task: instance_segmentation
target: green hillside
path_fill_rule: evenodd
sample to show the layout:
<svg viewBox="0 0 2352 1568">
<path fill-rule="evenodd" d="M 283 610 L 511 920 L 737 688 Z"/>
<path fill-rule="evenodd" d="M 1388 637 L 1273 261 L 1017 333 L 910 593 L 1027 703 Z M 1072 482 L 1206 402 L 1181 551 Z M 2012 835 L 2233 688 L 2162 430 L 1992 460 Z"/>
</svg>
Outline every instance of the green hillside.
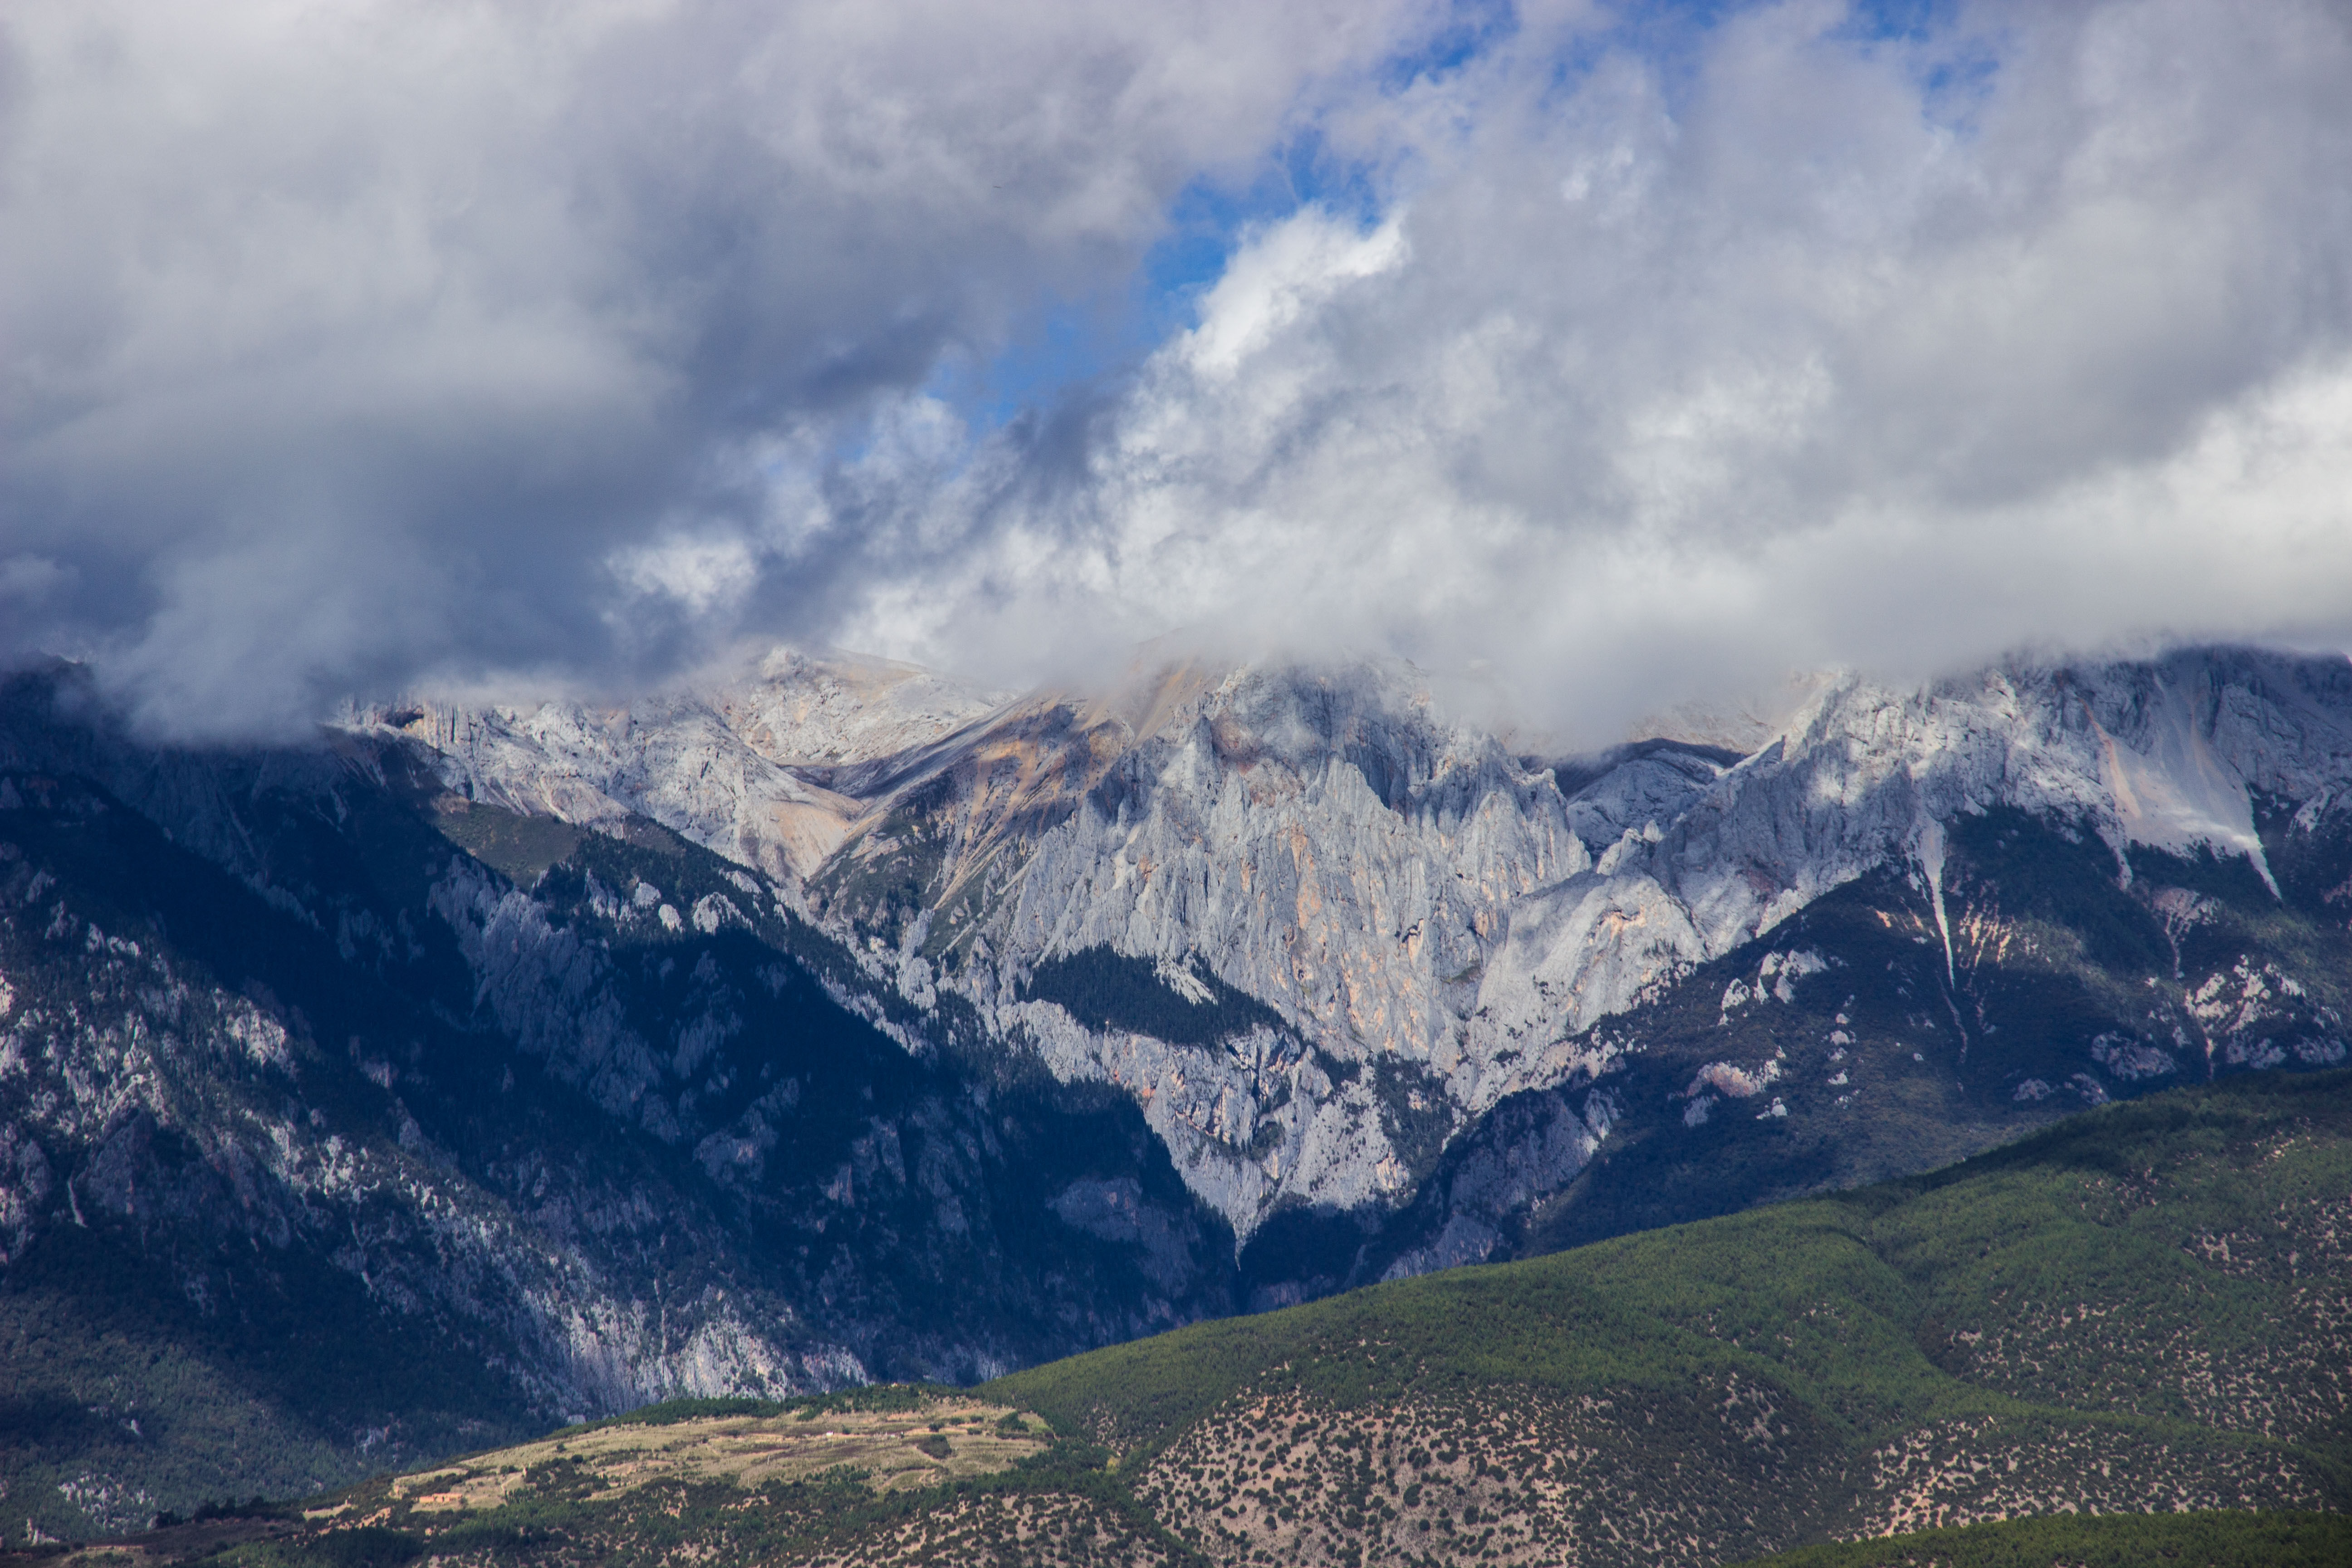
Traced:
<svg viewBox="0 0 2352 1568">
<path fill-rule="evenodd" d="M 1274 1314 L 1212 1322 L 1019 1373 L 963 1394 L 912 1389 L 717 1414 L 772 1422 L 721 1435 L 776 1456 L 806 1438 L 850 1442 L 824 1411 L 937 1403 L 899 1437 L 940 1463 L 820 1458 L 631 1479 L 515 1451 L 324 1500 L 228 1555 L 260 1563 L 434 1557 L 470 1563 L 1721 1563 L 1804 1547 L 1803 1564 L 2300 1561 L 2341 1541 L 2340 1521 L 2299 1517 L 2352 1504 L 2352 1073 L 2252 1077 L 2106 1108 L 1937 1173 L 1591 1246 L 1546 1258 L 1407 1279 Z M 2154 1513 L 2179 1518 L 1952 1531 L 2003 1517 Z M 1823 1543 L 1925 1530 L 1946 1532 L 1860 1551 Z"/>
<path fill-rule="evenodd" d="M 1402 1281 L 1263 1318 L 1217 1321 L 1003 1379 L 990 1391 L 1120 1451 L 1131 1484 L 1162 1521 L 1216 1561 L 1722 1561 L 1816 1540 L 2058 1510 L 2345 1507 L 2352 1440 L 2352 1074 L 2251 1079 L 2112 1107 L 1945 1172 L 1507 1264 Z"/>
</svg>

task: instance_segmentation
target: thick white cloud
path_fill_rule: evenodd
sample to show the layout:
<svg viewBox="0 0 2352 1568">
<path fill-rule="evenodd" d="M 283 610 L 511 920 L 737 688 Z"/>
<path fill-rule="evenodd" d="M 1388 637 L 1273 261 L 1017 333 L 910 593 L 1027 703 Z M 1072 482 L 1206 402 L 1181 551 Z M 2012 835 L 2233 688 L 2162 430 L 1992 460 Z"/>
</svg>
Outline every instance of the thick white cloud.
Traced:
<svg viewBox="0 0 2352 1568">
<path fill-rule="evenodd" d="M 1118 285 L 1188 181 L 1249 174 L 1319 89 L 1410 37 L 1412 8 L 1314 0 L 1273 11 L 1184 0 L 1173 4 L 638 0 L 549 5 L 458 0 L 25 0 L 0 11 L 0 657 L 46 647 L 90 655 L 156 722 L 203 730 L 283 724 L 335 690 L 443 670 L 658 663 L 700 643 L 708 614 L 741 601 L 716 583 L 776 455 L 823 449 L 874 402 L 923 384 L 947 354 L 984 355 L 1051 300 Z"/>
<path fill-rule="evenodd" d="M 927 6 L 50 5 L 10 7 L 0 218 L 8 437 L 0 475 L 0 641 L 88 649 L 155 719 L 201 729 L 284 721 L 331 690 L 451 671 L 653 671 L 739 631 L 814 633 L 1018 677 L 1090 662 L 1164 630 L 1486 666 L 1547 719 L 1595 736 L 1660 703 L 1827 661 L 1924 671 L 2031 641 L 2080 647 L 2170 636 L 2352 641 L 2352 15 L 2324 0 L 1939 5 L 1929 31 L 1887 38 L 1829 2 L 1748 5 L 1706 27 L 1670 13 L 1533 5 L 1460 66 L 1414 75 L 1397 57 L 1446 21 L 1429 5 Z M 1252 232 L 1182 331 L 1129 376 L 976 436 L 927 387 L 1030 330 L 1045 300 L 1114 298 L 1189 182 L 1248 178 L 1304 127 L 1369 201 L 1311 205 Z"/>
<path fill-rule="evenodd" d="M 1922 673 L 2030 643 L 2089 647 L 2174 636 L 2352 642 L 2352 15 L 2333 5 L 2133 4 L 1967 7 L 1929 37 L 1869 39 L 1832 4 L 1758 7 L 1676 54 L 1574 16 L 1354 119 L 1352 132 L 1393 176 L 1393 205 L 1376 227 L 1311 210 L 1260 233 L 1097 434 L 1080 477 L 1040 497 L 989 495 L 992 545 L 921 594 L 886 583 L 872 610 L 876 637 L 1041 655 L 1041 629 L 1216 626 L 1244 637 L 1391 647 L 1459 668 L 1485 659 L 1550 720 L 1598 736 L 1679 695 L 1751 685 L 1789 666 L 1839 662 Z"/>
</svg>

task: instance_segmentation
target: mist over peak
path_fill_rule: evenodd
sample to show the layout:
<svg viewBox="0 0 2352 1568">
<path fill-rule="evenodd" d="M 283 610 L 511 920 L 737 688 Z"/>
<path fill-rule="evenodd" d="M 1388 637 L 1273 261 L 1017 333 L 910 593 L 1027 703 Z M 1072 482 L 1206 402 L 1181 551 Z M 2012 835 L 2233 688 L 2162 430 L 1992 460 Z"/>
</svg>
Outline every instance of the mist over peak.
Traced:
<svg viewBox="0 0 2352 1568">
<path fill-rule="evenodd" d="M 1905 680 L 1980 664 L 2008 648 L 2249 639 L 2332 648 L 2352 640 L 2352 21 L 2326 4 L 1954 4 L 1900 17 L 1866 5 L 1227 6 L 793 7 L 651 3 L 591 9 L 215 6 L 203 23 L 148 6 L 36 3 L 0 20 L 12 110 L 1 148 L 0 658 L 76 657 L 152 731 L 192 737 L 299 733 L 345 692 L 459 686 L 651 690 L 750 640 L 866 647 L 1003 689 L 1102 677 L 1152 637 L 1394 658 L 1503 692 L 1524 723 L 1598 745 L 1691 700 L 1730 713 L 1784 670 L 1847 666 Z"/>
</svg>

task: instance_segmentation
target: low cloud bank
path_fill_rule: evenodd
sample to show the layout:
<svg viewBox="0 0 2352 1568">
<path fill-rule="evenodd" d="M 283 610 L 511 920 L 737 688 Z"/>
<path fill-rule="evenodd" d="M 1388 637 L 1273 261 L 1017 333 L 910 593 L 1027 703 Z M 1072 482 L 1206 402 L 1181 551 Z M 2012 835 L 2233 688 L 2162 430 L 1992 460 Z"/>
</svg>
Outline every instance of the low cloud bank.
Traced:
<svg viewBox="0 0 2352 1568">
<path fill-rule="evenodd" d="M 1491 682 L 1545 727 L 1602 740 L 1654 708 L 1830 662 L 1924 674 L 2031 644 L 2096 648 L 2173 637 L 2352 642 L 2352 18 L 2328 4 L 1956 5 L 1898 34 L 1832 3 L 1737 6 L 1717 21 L 1574 4 L 1471 16 L 1428 5 L 862 7 L 644 4 L 562 9 L 41 5 L 8 14 L 0 219 L 9 360 L 0 482 L 0 652 L 84 655 L 152 725 L 199 734 L 296 726 L 334 693 L 433 679 L 648 680 L 746 636 L 825 638 L 1013 680 L 1094 669 L 1171 630 L 1238 647 L 1391 652 Z M 1043 330 L 1057 300 L 1112 310 L 1182 194 L 1258 183 L 1306 146 L 1328 188 L 1245 232 L 1184 329 L 1141 362 L 983 429 L 940 388 Z"/>
</svg>

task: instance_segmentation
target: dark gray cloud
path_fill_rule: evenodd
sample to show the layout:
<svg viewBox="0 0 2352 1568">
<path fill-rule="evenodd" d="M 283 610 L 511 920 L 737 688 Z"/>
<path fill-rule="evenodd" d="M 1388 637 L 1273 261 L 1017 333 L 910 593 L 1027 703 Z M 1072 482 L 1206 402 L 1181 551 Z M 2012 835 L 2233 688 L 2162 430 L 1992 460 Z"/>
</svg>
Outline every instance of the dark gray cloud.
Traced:
<svg viewBox="0 0 2352 1568">
<path fill-rule="evenodd" d="M 821 458 L 952 354 L 984 356 L 1046 300 L 1116 284 L 1190 180 L 1249 173 L 1321 80 L 1391 47 L 1398 22 L 1380 5 L 1300 4 L 1272 16 L 1229 5 L 623 3 L 559 5 L 433 3 L 148 5 L 30 0 L 0 15 L 8 100 L 0 157 L 5 445 L 0 474 L 0 655 L 44 647 L 89 656 L 155 722 L 200 729 L 277 727 L 314 710 L 323 694 L 441 673 L 653 669 L 697 647 L 737 596 L 700 587 L 765 509 L 773 472 Z"/>
<path fill-rule="evenodd" d="M 0 274 L 6 281 L 0 488 L 0 654 L 83 653 L 153 722 L 194 731 L 282 727 L 336 692 L 433 679 L 645 679 L 740 634 L 823 635 L 1019 679 L 1180 627 L 1240 643 L 1382 649 L 1486 675 L 1550 720 L 1589 734 L 1669 700 L 1825 661 L 1928 669 L 2032 640 L 2081 646 L 2168 635 L 2347 640 L 2352 620 L 2352 17 L 2324 0 L 1954 5 L 1926 32 L 1885 37 L 1829 0 L 1740 7 L 1705 29 L 1668 13 L 1529 4 L 1467 62 L 1415 75 L 1396 61 L 1448 21 L 1438 5 L 961 5 L 69 4 L 28 0 L 1 14 Z M 1203 180 L 1247 183 L 1307 131 L 1369 203 L 1308 205 L 1251 230 L 1185 330 L 1129 374 L 985 431 L 935 389 L 1029 333 L 1053 301 L 1118 300 L 1180 192 Z"/>
</svg>

